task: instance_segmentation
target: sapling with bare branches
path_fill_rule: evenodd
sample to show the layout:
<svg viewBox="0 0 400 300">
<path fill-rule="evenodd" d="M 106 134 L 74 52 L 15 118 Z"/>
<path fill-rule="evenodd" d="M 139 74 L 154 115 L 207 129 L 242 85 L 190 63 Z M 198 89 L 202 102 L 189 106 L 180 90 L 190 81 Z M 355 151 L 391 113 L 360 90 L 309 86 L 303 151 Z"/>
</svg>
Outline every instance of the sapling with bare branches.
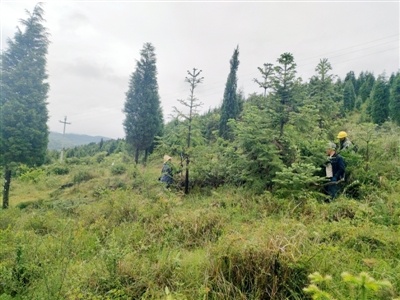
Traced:
<svg viewBox="0 0 400 300">
<path fill-rule="evenodd" d="M 202 106 L 202 103 L 195 97 L 194 92 L 195 88 L 203 81 L 204 77 L 199 77 L 202 71 L 195 68 L 191 71 L 187 71 L 188 75 L 185 79 L 185 82 L 189 83 L 190 87 L 190 92 L 189 96 L 186 100 L 178 99 L 178 102 L 184 106 L 189 109 L 189 112 L 184 112 L 174 107 L 174 111 L 178 114 L 178 118 L 183 119 L 187 125 L 186 140 L 186 151 L 184 151 L 184 156 L 186 164 L 185 169 L 185 194 L 189 194 L 189 162 L 190 164 L 189 150 L 191 146 L 192 130 L 192 125 L 193 119 L 198 113 L 198 108 Z"/>
</svg>

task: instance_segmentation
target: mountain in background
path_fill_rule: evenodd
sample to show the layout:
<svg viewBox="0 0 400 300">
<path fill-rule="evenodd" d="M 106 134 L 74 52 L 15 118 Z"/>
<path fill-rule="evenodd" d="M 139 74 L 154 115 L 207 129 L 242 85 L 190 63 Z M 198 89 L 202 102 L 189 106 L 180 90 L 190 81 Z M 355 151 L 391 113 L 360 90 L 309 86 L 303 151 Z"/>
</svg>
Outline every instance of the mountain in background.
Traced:
<svg viewBox="0 0 400 300">
<path fill-rule="evenodd" d="M 111 138 L 104 137 L 100 136 L 93 136 L 69 133 L 64 135 L 61 133 L 54 132 L 50 132 L 49 137 L 48 150 L 61 150 L 62 147 L 67 148 L 72 148 L 76 146 L 84 145 L 92 143 L 99 143 L 103 138 L 103 141 L 111 140 Z"/>
</svg>

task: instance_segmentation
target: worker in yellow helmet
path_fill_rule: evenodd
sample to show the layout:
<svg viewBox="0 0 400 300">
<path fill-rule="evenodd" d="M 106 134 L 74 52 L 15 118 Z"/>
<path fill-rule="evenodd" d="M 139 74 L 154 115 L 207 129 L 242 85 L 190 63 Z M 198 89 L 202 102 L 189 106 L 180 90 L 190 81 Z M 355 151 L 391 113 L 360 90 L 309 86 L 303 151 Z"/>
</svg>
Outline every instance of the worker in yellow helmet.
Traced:
<svg viewBox="0 0 400 300">
<path fill-rule="evenodd" d="M 351 149 L 353 145 L 351 141 L 349 140 L 347 132 L 343 131 L 340 131 L 337 136 L 337 137 L 339 140 L 339 151 Z"/>
</svg>

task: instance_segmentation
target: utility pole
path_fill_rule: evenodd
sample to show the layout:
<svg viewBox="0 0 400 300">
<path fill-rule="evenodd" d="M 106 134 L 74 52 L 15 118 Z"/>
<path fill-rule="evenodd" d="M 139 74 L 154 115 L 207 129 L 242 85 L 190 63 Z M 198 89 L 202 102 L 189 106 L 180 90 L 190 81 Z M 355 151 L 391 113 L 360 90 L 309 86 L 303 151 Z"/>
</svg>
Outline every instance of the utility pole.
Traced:
<svg viewBox="0 0 400 300">
<path fill-rule="evenodd" d="M 60 120 L 59 122 L 64 124 L 63 131 L 62 144 L 62 148 L 60 156 L 60 160 L 61 164 L 63 162 L 64 150 L 64 145 L 65 133 L 66 125 L 68 124 L 72 124 L 68 122 L 67 121 L 67 116 L 65 116 L 63 121 Z"/>
</svg>

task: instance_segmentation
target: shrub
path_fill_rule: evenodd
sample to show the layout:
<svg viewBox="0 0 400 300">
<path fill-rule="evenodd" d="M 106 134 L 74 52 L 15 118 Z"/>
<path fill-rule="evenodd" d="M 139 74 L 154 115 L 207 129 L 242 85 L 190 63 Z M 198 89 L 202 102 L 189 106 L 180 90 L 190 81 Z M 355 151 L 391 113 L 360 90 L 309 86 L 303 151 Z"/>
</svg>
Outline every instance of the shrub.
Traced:
<svg viewBox="0 0 400 300">
<path fill-rule="evenodd" d="M 84 170 L 80 170 L 74 175 L 73 179 L 73 183 L 76 184 L 78 184 L 83 182 L 88 181 L 94 178 L 94 176 L 90 171 Z"/>
<path fill-rule="evenodd" d="M 20 180 L 24 182 L 28 182 L 37 183 L 44 178 L 45 174 L 44 170 L 40 168 L 22 168 L 18 170 L 19 176 L 18 176 Z"/>
<path fill-rule="evenodd" d="M 66 165 L 55 164 L 50 167 L 49 166 L 48 172 L 51 174 L 60 175 L 64 175 L 69 174 L 70 168 Z"/>
<path fill-rule="evenodd" d="M 325 178 L 318 176 L 314 175 L 319 169 L 309 163 L 294 163 L 289 167 L 284 167 L 282 171 L 276 172 L 276 177 L 272 180 L 275 184 L 274 189 L 276 194 L 284 198 L 289 198 L 291 197 L 297 200 L 302 199 L 306 199 L 319 187 L 321 182 L 325 180 Z"/>
<path fill-rule="evenodd" d="M 122 164 L 114 164 L 113 166 L 112 164 L 111 170 L 111 174 L 114 175 L 120 175 L 124 174 L 127 170 L 126 166 Z"/>
</svg>

